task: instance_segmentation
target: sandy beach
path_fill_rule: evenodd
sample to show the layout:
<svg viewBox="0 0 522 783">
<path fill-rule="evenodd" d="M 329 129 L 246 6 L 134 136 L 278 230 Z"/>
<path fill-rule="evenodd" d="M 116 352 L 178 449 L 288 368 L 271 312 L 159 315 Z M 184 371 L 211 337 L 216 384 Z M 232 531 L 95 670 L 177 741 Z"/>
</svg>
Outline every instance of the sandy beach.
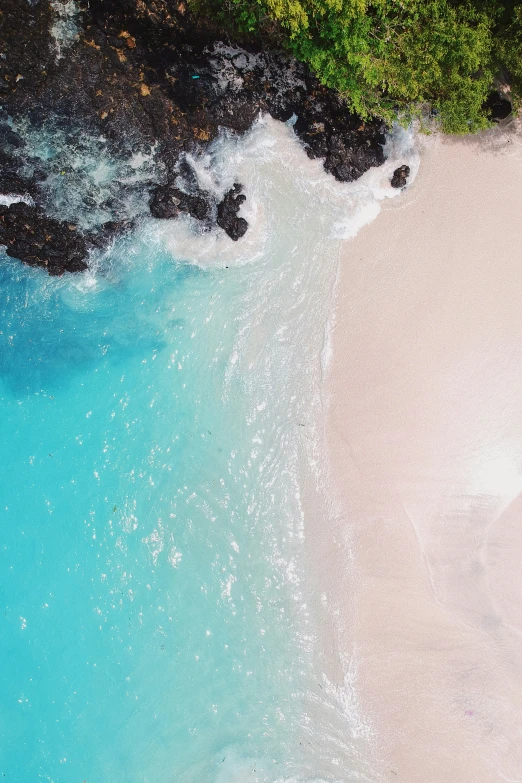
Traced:
<svg viewBox="0 0 522 783">
<path fill-rule="evenodd" d="M 330 469 L 336 495 L 331 547 L 340 554 L 330 576 L 344 618 L 341 650 L 357 662 L 357 696 L 360 708 L 371 725 L 373 747 L 383 780 L 405 783 L 495 783 L 522 780 L 522 135 L 513 122 L 505 128 L 470 139 L 422 139 L 420 175 L 401 197 L 386 203 L 380 216 L 345 245 L 332 330 L 332 357 L 325 392 Z"/>
</svg>

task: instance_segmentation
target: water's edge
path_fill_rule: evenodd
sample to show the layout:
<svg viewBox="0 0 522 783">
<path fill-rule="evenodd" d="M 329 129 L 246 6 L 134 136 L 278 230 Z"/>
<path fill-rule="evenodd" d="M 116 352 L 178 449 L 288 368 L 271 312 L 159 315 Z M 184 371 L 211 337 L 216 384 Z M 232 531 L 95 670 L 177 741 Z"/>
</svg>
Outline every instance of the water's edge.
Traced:
<svg viewBox="0 0 522 783">
<path fill-rule="evenodd" d="M 59 783 L 75 779 L 129 783 L 160 780 L 270 783 L 279 780 L 375 781 L 363 755 L 368 732 L 356 709 L 349 673 L 342 688 L 324 671 L 317 605 L 305 555 L 307 492 L 324 493 L 321 437 L 317 429 L 321 381 L 328 359 L 328 322 L 342 241 L 378 215 L 380 200 L 396 194 L 388 183 L 397 163 L 409 162 L 414 176 L 418 162 L 410 134 L 398 128 L 387 144 L 388 161 L 350 185 L 338 183 L 307 157 L 289 127 L 265 117 L 243 139 L 222 135 L 208 153 L 192 160 L 196 177 L 209 190 L 242 181 L 250 197 L 242 209 L 252 228 L 239 244 L 218 232 L 201 232 L 189 216 L 178 221 L 144 221 L 134 235 L 118 241 L 82 277 L 57 280 L 8 260 L 2 264 L 3 285 L 8 294 L 1 313 L 1 426 L 10 478 L 1 512 L 6 536 L 1 565 L 5 636 L 13 640 L 5 655 L 1 685 L 7 697 L 0 768 L 16 780 L 23 776 Z"/>
</svg>

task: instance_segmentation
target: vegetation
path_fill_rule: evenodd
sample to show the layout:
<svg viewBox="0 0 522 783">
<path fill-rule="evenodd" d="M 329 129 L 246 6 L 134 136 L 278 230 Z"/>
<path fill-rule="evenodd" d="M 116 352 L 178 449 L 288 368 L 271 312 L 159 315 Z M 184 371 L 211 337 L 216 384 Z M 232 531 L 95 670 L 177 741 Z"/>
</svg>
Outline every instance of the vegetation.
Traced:
<svg viewBox="0 0 522 783">
<path fill-rule="evenodd" d="M 239 31 L 269 36 L 288 48 L 298 59 L 307 62 L 323 83 L 339 91 L 345 98 L 350 107 L 365 117 L 376 115 L 389 119 L 398 114 L 409 115 L 429 106 L 436 114 L 444 131 L 458 133 L 473 132 L 487 125 L 488 121 L 483 105 L 497 75 L 504 71 L 516 93 L 522 84 L 522 5 L 502 4 L 496 0 L 333 0 L 192 0 L 196 7 L 208 9 Z"/>
</svg>

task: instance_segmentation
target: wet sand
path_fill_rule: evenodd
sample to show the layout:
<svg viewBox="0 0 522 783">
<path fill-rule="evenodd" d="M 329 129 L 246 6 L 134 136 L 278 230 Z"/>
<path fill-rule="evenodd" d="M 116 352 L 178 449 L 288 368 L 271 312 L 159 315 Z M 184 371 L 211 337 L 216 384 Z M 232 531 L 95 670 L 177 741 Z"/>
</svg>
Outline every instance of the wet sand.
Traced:
<svg viewBox="0 0 522 783">
<path fill-rule="evenodd" d="M 341 649 L 357 668 L 357 700 L 371 727 L 375 756 L 384 781 L 407 783 L 492 783 L 522 780 L 522 135 L 513 123 L 502 131 L 464 140 L 430 139 L 423 142 L 421 169 L 416 181 L 398 198 L 387 202 L 380 217 L 345 245 L 332 330 L 332 358 L 326 382 L 327 438 L 336 504 L 332 528 L 330 588 L 336 595 L 344 619 Z"/>
</svg>

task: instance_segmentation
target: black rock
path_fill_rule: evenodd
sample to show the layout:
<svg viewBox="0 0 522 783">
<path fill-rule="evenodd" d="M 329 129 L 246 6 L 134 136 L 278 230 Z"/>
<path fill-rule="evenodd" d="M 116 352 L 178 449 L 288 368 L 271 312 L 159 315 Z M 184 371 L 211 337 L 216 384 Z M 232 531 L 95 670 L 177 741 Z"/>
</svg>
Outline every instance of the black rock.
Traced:
<svg viewBox="0 0 522 783">
<path fill-rule="evenodd" d="M 44 267 L 50 275 L 61 275 L 65 272 L 77 272 L 86 270 L 87 242 L 75 225 L 62 222 L 46 216 L 40 208 L 20 202 L 7 206 L 0 206 L 0 244 L 5 245 L 7 254 L 32 266 Z"/>
<path fill-rule="evenodd" d="M 197 194 L 186 194 L 180 191 L 180 200 L 179 209 L 184 212 L 189 214 L 193 217 L 202 222 L 206 222 L 210 220 L 212 213 L 212 200 L 209 195 L 201 191 Z"/>
<path fill-rule="evenodd" d="M 34 182 L 29 181 L 22 177 L 18 172 L 10 170 L 6 167 L 1 167 L 2 155 L 0 151 L 0 191 L 3 195 L 18 196 L 22 196 L 33 195 L 35 191 Z"/>
<path fill-rule="evenodd" d="M 486 101 L 484 107 L 490 118 L 492 120 L 497 122 L 509 116 L 512 111 L 512 106 L 509 100 L 503 97 L 497 92 L 491 92 Z"/>
<path fill-rule="evenodd" d="M 168 219 L 176 217 L 181 213 L 189 214 L 193 217 L 202 222 L 207 222 L 211 219 L 212 211 L 212 200 L 209 194 L 200 191 L 195 194 L 188 194 L 173 186 L 169 185 L 160 185 L 154 189 L 150 203 L 150 212 L 153 217 L 161 219 Z"/>
<path fill-rule="evenodd" d="M 167 185 L 161 185 L 153 190 L 149 206 L 151 215 L 155 218 L 162 219 L 170 219 L 178 216 L 180 211 L 179 207 L 180 201 L 176 194 L 176 190 Z"/>
<path fill-rule="evenodd" d="M 404 164 L 394 170 L 391 182 L 391 186 L 395 188 L 402 188 L 406 186 L 407 182 L 410 172 L 410 167 Z"/>
<path fill-rule="evenodd" d="M 5 122 L 0 122 L 0 193 L 7 195 L 16 195 L 20 196 L 29 195 L 33 196 L 37 193 L 38 179 L 35 172 L 31 178 L 23 175 L 22 171 L 24 142 Z"/>
<path fill-rule="evenodd" d="M 242 187 L 239 183 L 235 183 L 233 187 L 226 193 L 222 201 L 218 204 L 217 211 L 217 224 L 235 241 L 242 237 L 246 232 L 248 228 L 248 222 L 243 218 L 237 216 L 241 204 L 245 202 L 246 197 L 242 192 Z"/>
</svg>

